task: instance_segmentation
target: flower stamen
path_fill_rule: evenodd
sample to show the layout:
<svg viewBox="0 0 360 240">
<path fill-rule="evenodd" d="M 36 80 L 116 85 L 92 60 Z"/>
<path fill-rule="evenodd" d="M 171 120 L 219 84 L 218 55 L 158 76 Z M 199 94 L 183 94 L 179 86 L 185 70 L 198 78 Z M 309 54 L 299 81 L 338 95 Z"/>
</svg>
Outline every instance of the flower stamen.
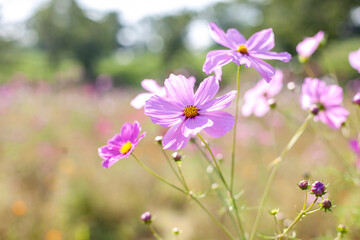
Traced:
<svg viewBox="0 0 360 240">
<path fill-rule="evenodd" d="M 238 48 L 237 51 L 243 54 L 248 54 L 248 51 L 245 45 L 241 44 Z"/>
<path fill-rule="evenodd" d="M 131 149 L 132 145 L 130 141 L 128 141 L 123 145 L 122 146 L 120 150 L 121 153 L 124 154 L 128 153 Z"/>
<path fill-rule="evenodd" d="M 192 118 L 198 115 L 198 108 L 194 107 L 196 106 L 190 105 L 188 106 L 183 110 L 184 114 L 187 118 Z"/>
</svg>

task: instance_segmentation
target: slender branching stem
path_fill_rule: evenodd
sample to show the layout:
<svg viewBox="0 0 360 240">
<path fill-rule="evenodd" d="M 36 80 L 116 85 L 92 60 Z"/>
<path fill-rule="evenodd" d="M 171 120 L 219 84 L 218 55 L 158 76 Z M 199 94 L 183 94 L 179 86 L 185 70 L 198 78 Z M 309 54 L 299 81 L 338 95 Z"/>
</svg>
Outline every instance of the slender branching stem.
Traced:
<svg viewBox="0 0 360 240">
<path fill-rule="evenodd" d="M 305 63 L 304 64 L 304 69 L 307 75 L 312 78 L 316 78 L 316 77 L 310 66 L 308 62 L 307 62 Z"/>
<path fill-rule="evenodd" d="M 202 138 L 200 134 L 198 134 L 199 137 L 202 141 L 209 152 L 215 164 L 217 170 L 219 174 L 221 180 L 223 184 L 228 192 L 231 202 L 232 205 L 234 209 L 236 218 L 238 225 L 239 230 L 240 228 L 241 238 L 245 240 L 245 234 L 241 221 L 238 209 L 237 204 L 233 196 L 233 194 L 223 175 L 218 163 L 206 141 Z"/>
<path fill-rule="evenodd" d="M 281 153 L 271 164 L 271 170 L 265 189 L 262 197 L 260 203 L 252 230 L 250 236 L 249 240 L 254 240 L 259 223 L 262 215 L 264 206 L 265 204 L 271 187 L 278 168 L 284 157 L 291 149 L 303 133 L 306 128 L 313 117 L 312 114 L 309 114 L 302 124 L 288 143 Z"/>
<path fill-rule="evenodd" d="M 233 137 L 231 161 L 231 170 L 230 185 L 230 189 L 231 193 L 233 189 L 234 177 L 235 159 L 236 140 L 237 124 L 238 119 L 239 97 L 240 93 L 239 95 L 240 82 L 239 84 L 240 78 L 240 64 L 237 69 L 236 86 L 236 96 L 235 115 L 235 124 L 233 130 Z"/>
<path fill-rule="evenodd" d="M 148 225 L 150 230 L 153 234 L 154 237 L 158 240 L 163 240 L 157 232 L 156 232 L 151 223 L 149 224 Z"/>
<path fill-rule="evenodd" d="M 302 210 L 295 219 L 290 225 L 290 226 L 283 231 L 283 233 L 278 236 L 279 240 L 282 240 L 284 237 L 295 225 L 304 215 L 309 214 L 311 213 L 309 212 L 308 212 L 313 206 L 316 202 L 317 202 L 318 198 L 317 196 L 316 198 L 310 206 L 306 209 L 304 211 Z M 315 212 L 319 210 L 318 208 L 317 210 L 311 212 Z"/>
<path fill-rule="evenodd" d="M 133 154 L 132 155 L 139 164 L 147 171 L 155 177 L 166 184 L 175 189 L 181 192 L 186 194 L 186 192 L 182 189 L 176 186 L 168 181 L 162 177 L 160 176 L 149 168 L 142 162 Z"/>
<path fill-rule="evenodd" d="M 185 187 L 185 186 L 182 180 L 179 175 L 176 171 L 171 161 L 163 148 L 161 147 L 162 152 L 168 163 L 173 172 L 181 184 Z"/>
<path fill-rule="evenodd" d="M 229 231 L 220 221 L 216 219 L 206 207 L 194 196 L 189 191 L 185 191 L 182 189 L 169 182 L 168 181 L 157 174 L 148 167 L 133 154 L 132 155 L 139 164 L 147 171 L 155 177 L 166 184 L 182 193 L 186 195 L 190 195 L 191 198 L 200 206 L 215 223 L 217 225 L 222 229 L 229 238 L 233 240 L 235 239 Z"/>
</svg>

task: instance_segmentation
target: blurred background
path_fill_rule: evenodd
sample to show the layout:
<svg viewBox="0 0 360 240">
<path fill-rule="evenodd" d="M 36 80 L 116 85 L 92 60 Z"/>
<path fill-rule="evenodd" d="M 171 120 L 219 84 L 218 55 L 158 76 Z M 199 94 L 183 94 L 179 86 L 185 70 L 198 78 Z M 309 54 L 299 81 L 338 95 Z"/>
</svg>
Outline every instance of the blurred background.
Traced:
<svg viewBox="0 0 360 240">
<path fill-rule="evenodd" d="M 130 1 L 52 0 L 0 0 L 0 191 L 0 239 L 43 239 L 50 240 L 73 239 L 77 240 L 100 239 L 153 239 L 151 233 L 138 219 L 144 211 L 151 211 L 156 217 L 155 226 L 166 239 L 175 239 L 170 232 L 173 227 L 178 227 L 183 231 L 178 239 L 223 239 L 224 235 L 199 208 L 186 198 L 155 180 L 131 159 L 125 159 L 108 169 L 102 168 L 97 149 L 116 133 L 124 122 L 139 121 L 148 136 L 138 146 L 135 153 L 158 172 L 175 182 L 161 153 L 152 140 L 156 135 L 164 134 L 166 129 L 153 125 L 141 110 L 135 110 L 129 106 L 131 99 L 141 92 L 140 82 L 146 78 L 155 79 L 161 85 L 171 72 L 197 77 L 198 82 L 207 76 L 201 70 L 208 50 L 224 49 L 212 40 L 208 32 L 208 22 L 215 22 L 223 29 L 236 28 L 247 38 L 257 31 L 271 27 L 275 32 L 276 51 L 287 51 L 293 55 L 293 60 L 286 64 L 274 61 L 270 64 L 285 70 L 285 83 L 294 82 L 297 87 L 291 91 L 285 90 L 278 103 L 280 111 L 267 115 L 264 119 L 240 118 L 237 172 L 239 178 L 236 183 L 237 189 L 242 189 L 239 199 L 245 227 L 250 230 L 256 208 L 265 185 L 268 165 L 290 138 L 307 113 L 298 110 L 299 87 L 305 75 L 296 55 L 295 46 L 307 36 L 314 36 L 320 29 L 326 33 L 327 43 L 314 54 L 309 64 L 317 76 L 326 76 L 328 81 L 340 83 L 346 91 L 346 105 L 351 111 L 356 110 L 349 100 L 359 86 L 359 74 L 348 64 L 348 53 L 360 48 L 360 2 L 352 0 L 330 0 L 324 1 L 302 0 L 251 0 L 235 1 L 199 0 L 154 1 L 134 0 Z M 336 234 L 336 225 L 341 222 L 350 226 L 349 239 L 360 239 L 360 214 L 358 173 L 354 172 L 355 156 L 349 150 L 345 136 L 350 138 L 356 135 L 356 131 L 334 132 L 319 124 L 314 124 L 301 141 L 282 168 L 274 185 L 268 208 L 280 208 L 286 218 L 293 218 L 301 206 L 303 197 L 295 186 L 305 175 L 331 183 L 328 190 L 338 206 L 333 214 L 310 216 L 297 226 L 301 239 L 333 239 Z M 210 186 L 215 182 L 207 172 L 207 163 L 190 143 L 184 151 L 184 170 L 189 183 L 197 193 L 207 192 L 204 202 L 225 222 L 230 222 Z M 214 148 L 224 156 L 223 167 L 228 171 L 230 153 L 228 147 L 231 133 L 224 139 L 210 140 Z M 236 70 L 235 63 L 224 67 L 222 91 L 233 89 Z M 241 72 L 241 93 L 254 85 L 259 76 L 254 70 L 247 69 Z M 270 236 L 274 227 L 271 216 L 265 216 L 261 231 Z M 349 126 L 356 126 L 358 120 L 351 114 Z M 275 137 L 278 147 L 273 147 L 274 137 L 271 132 L 277 132 Z"/>
</svg>

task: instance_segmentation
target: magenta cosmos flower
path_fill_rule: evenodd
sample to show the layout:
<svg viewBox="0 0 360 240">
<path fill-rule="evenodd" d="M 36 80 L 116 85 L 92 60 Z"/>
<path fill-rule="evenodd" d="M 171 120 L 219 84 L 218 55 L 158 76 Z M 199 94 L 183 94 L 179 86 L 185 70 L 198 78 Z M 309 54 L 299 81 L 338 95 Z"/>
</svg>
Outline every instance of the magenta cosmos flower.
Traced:
<svg viewBox="0 0 360 240">
<path fill-rule="evenodd" d="M 254 34 L 247 40 L 235 29 L 228 29 L 226 33 L 214 23 L 210 23 L 210 33 L 215 42 L 231 50 L 215 50 L 208 53 L 205 62 L 203 66 L 203 70 L 206 74 L 215 73 L 217 79 L 221 79 L 221 67 L 226 64 L 232 61 L 238 65 L 245 65 L 246 68 L 252 67 L 259 72 L 260 75 L 268 82 L 269 82 L 276 72 L 272 66 L 261 59 L 270 60 L 279 60 L 285 62 L 290 61 L 291 55 L 286 52 L 279 53 L 270 51 L 275 45 L 273 30 L 271 28 L 263 30 Z"/>
<path fill-rule="evenodd" d="M 350 65 L 356 70 L 360 73 L 360 48 L 356 51 L 350 52 L 348 57 Z"/>
<path fill-rule="evenodd" d="M 145 109 L 145 114 L 149 116 L 155 124 L 159 124 L 165 127 L 170 127 L 163 139 L 162 144 L 165 149 L 177 150 L 186 146 L 191 136 L 195 135 L 204 129 L 206 133 L 213 137 L 221 137 L 231 130 L 234 124 L 234 117 L 230 114 L 221 110 L 227 107 L 235 97 L 236 91 L 232 91 L 221 97 L 213 99 L 219 89 L 219 83 L 213 76 L 206 78 L 200 85 L 195 94 L 191 82 L 186 80 L 184 76 L 171 74 L 169 78 L 165 80 L 165 88 L 167 97 L 165 98 L 156 95 L 152 97 L 146 102 Z"/>
<path fill-rule="evenodd" d="M 122 126 L 120 134 L 115 134 L 113 138 L 108 141 L 108 144 L 98 149 L 99 156 L 105 160 L 102 162 L 103 168 L 108 168 L 119 160 L 123 158 L 128 158 L 135 148 L 140 140 L 145 136 L 145 132 L 138 136 L 141 130 L 140 124 L 136 120 L 133 124 L 129 123 L 126 123 Z"/>
<path fill-rule="evenodd" d="M 345 121 L 349 113 L 345 108 L 341 106 L 343 98 L 343 91 L 341 87 L 334 85 L 327 86 L 326 83 L 318 79 L 306 78 L 304 83 L 302 86 L 302 90 L 301 103 L 303 109 L 311 110 L 315 115 L 314 119 L 317 121 L 319 120 L 333 128 L 340 128 Z"/>
<path fill-rule="evenodd" d="M 245 103 L 242 108 L 242 115 L 247 117 L 253 114 L 258 117 L 264 116 L 270 109 L 269 105 L 268 100 L 271 99 L 278 94 L 281 90 L 283 85 L 282 83 L 283 78 L 283 74 L 280 70 L 276 70 L 275 74 L 270 83 L 269 83 L 262 79 L 258 82 L 254 88 L 247 90 L 244 96 Z"/>
<path fill-rule="evenodd" d="M 307 37 L 297 45 L 296 50 L 299 55 L 301 60 L 305 61 L 309 58 L 310 58 L 312 54 L 316 51 L 321 42 L 323 41 L 324 37 L 324 33 L 323 31 L 319 31 L 317 34 L 312 37 Z"/>
</svg>

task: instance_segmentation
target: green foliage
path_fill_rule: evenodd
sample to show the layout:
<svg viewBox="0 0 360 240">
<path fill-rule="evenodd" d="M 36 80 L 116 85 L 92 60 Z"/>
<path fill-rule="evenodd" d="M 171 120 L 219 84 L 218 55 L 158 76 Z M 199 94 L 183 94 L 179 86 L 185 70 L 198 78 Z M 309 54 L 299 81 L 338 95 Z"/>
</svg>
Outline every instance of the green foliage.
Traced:
<svg viewBox="0 0 360 240">
<path fill-rule="evenodd" d="M 110 13 L 99 21 L 95 21 L 86 16 L 84 12 L 77 4 L 74 0 L 52 0 L 45 8 L 41 9 L 34 15 L 30 21 L 30 26 L 34 29 L 38 36 L 38 47 L 46 51 L 52 64 L 56 65 L 62 57 L 74 58 L 81 63 L 85 71 L 85 78 L 89 80 L 93 80 L 95 76 L 94 71 L 95 63 L 103 56 L 113 51 L 117 48 L 116 35 L 119 28 L 118 17 L 117 13 Z"/>
</svg>

